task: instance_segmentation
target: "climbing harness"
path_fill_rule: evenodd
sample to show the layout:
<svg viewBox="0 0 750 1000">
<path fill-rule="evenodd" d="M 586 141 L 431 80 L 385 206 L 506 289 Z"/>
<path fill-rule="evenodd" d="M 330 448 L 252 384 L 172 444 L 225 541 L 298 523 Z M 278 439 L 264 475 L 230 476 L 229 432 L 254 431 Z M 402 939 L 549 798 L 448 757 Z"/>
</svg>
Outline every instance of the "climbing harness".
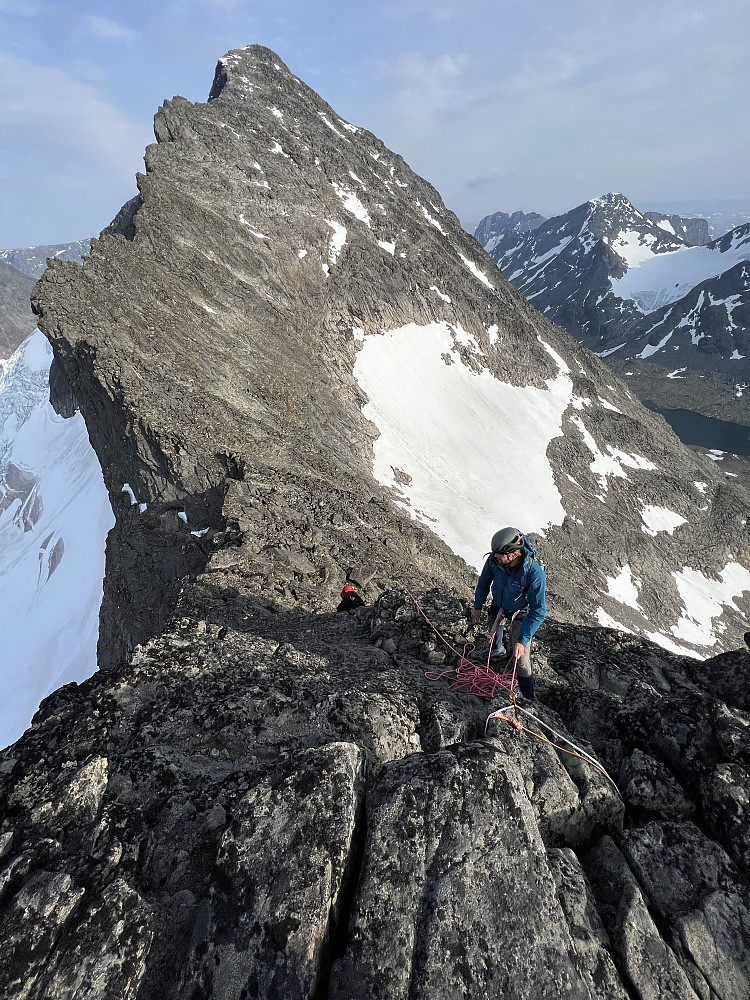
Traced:
<svg viewBox="0 0 750 1000">
<path fill-rule="evenodd" d="M 622 799 L 618 786 L 602 765 L 593 757 L 532 713 L 519 705 L 517 699 L 516 671 L 518 658 L 514 657 L 503 674 L 498 674 L 490 667 L 489 662 L 495 636 L 502 620 L 502 614 L 498 613 L 491 636 L 486 663 L 478 663 L 468 658 L 474 644 L 466 644 L 462 655 L 447 641 L 433 624 L 408 588 L 404 588 L 419 612 L 444 645 L 458 657 L 457 667 L 437 672 L 425 671 L 425 677 L 429 680 L 439 680 L 445 678 L 452 678 L 450 689 L 479 696 L 487 700 L 493 700 L 500 690 L 506 690 L 510 699 L 510 704 L 490 714 L 485 722 L 485 737 L 490 720 L 495 719 L 508 723 L 516 732 L 523 732 L 563 753 L 576 757 L 591 766 L 613 785 L 618 795 Z M 539 726 L 547 730 L 557 739 L 568 745 L 573 750 L 563 747 L 525 725 L 519 720 L 519 713 L 526 716 Z M 504 714 L 511 710 L 516 718 Z"/>
</svg>

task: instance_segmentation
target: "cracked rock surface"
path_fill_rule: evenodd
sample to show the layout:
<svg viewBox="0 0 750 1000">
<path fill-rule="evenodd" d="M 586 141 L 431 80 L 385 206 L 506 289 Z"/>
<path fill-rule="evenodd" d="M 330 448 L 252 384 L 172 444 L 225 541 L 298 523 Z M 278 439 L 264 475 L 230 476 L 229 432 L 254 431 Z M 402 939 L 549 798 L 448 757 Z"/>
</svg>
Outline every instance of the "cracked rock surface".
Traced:
<svg viewBox="0 0 750 1000">
<path fill-rule="evenodd" d="M 708 573 L 747 550 L 742 508 L 734 492 L 629 397 L 600 420 L 613 444 L 659 460 L 659 476 L 635 469 L 599 499 L 590 450 L 569 424 L 548 450 L 571 515 L 543 539 L 552 600 L 534 652 L 538 702 L 487 722 L 504 698 L 490 703 L 450 687 L 457 652 L 480 638 L 465 616 L 477 576 L 422 524 L 410 518 L 372 477 L 373 426 L 361 415 L 363 396 L 353 376 L 355 325 L 371 336 L 406 323 L 451 320 L 477 337 L 499 380 L 542 388 L 557 368 L 539 335 L 564 356 L 578 395 L 602 393 L 614 377 L 504 284 L 488 291 L 457 258 L 484 260 L 432 189 L 368 132 L 354 131 L 267 50 L 253 47 L 222 59 L 208 105 L 175 99 L 160 109 L 139 196 L 94 245 L 83 267 L 61 262 L 49 269 L 35 291 L 35 309 L 89 427 L 118 520 L 109 538 L 97 675 L 47 697 L 26 735 L 0 755 L 0 982 L 7 1000 L 248 1000 L 252 998 L 550 998 L 732 998 L 743 996 L 749 970 L 747 652 L 728 652 L 698 663 L 629 634 L 586 625 L 605 588 L 604 576 L 638 556 L 644 608 L 663 624 L 674 620 L 679 604 L 671 575 L 697 544 L 684 533 L 653 539 L 642 531 L 636 501 L 645 495 L 689 512 Z M 333 262 L 329 242 L 348 169 L 360 177 L 372 227 L 350 221 L 346 250 Z M 351 614 L 331 612 L 344 582 L 353 581 L 368 604 Z M 391 230 L 377 206 L 398 220 L 404 259 L 382 250 Z M 722 616 L 727 645 L 744 629 L 740 600 Z M 504 350 L 493 350 L 486 326 L 502 324 Z M 441 233 L 420 210 L 428 203 L 441 219 Z M 436 279 L 452 303 L 427 293 Z M 705 480 L 706 494 L 689 494 L 694 478 Z"/>
</svg>

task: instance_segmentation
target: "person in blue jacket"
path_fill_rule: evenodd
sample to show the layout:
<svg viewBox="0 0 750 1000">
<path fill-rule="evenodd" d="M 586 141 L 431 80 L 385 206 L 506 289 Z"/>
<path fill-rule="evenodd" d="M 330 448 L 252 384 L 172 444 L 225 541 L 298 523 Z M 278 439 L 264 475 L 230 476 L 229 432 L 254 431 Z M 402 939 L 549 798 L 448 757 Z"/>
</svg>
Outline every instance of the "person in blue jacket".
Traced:
<svg viewBox="0 0 750 1000">
<path fill-rule="evenodd" d="M 516 676 L 522 695 L 529 700 L 534 699 L 534 682 L 530 653 L 531 639 L 546 615 L 546 576 L 543 568 L 537 559 L 538 554 L 524 534 L 516 528 L 508 527 L 495 532 L 491 544 L 492 551 L 485 563 L 478 581 L 471 618 L 474 623 L 479 622 L 485 601 L 491 589 L 492 603 L 489 610 L 488 625 L 492 634 L 504 619 L 510 619 L 510 654 L 517 659 Z"/>
</svg>

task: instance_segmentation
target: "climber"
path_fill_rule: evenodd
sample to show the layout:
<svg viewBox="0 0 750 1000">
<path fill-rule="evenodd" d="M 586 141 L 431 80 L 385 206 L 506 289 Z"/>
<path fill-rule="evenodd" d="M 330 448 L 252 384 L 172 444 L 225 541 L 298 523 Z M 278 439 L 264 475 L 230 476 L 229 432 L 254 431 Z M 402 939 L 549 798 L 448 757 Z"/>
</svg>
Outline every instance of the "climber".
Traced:
<svg viewBox="0 0 750 1000">
<path fill-rule="evenodd" d="M 337 608 L 337 612 L 347 611 L 351 611 L 363 606 L 365 603 L 361 597 L 356 592 L 352 585 L 345 585 L 341 592 L 341 601 Z"/>
<path fill-rule="evenodd" d="M 531 638 L 544 619 L 546 612 L 545 590 L 546 580 L 544 569 L 538 559 L 538 554 L 524 534 L 515 528 L 507 527 L 496 532 L 492 539 L 491 550 L 480 575 L 475 593 L 474 605 L 470 613 L 471 621 L 476 624 L 480 619 L 483 605 L 491 588 L 492 600 L 488 614 L 488 630 L 493 637 L 492 644 L 498 643 L 503 619 L 510 619 L 510 663 L 516 658 L 516 675 L 521 694 L 531 701 L 534 697 L 534 682 L 530 652 Z M 491 659 L 502 655 L 500 650 L 490 650 Z"/>
</svg>

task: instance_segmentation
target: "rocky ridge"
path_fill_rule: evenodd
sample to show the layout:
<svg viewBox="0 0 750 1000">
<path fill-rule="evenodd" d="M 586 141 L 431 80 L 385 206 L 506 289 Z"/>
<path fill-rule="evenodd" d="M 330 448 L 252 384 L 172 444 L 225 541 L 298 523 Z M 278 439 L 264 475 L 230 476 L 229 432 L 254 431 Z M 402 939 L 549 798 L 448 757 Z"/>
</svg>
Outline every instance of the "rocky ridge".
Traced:
<svg viewBox="0 0 750 1000">
<path fill-rule="evenodd" d="M 512 214 L 497 212 L 483 218 L 475 229 L 474 236 L 489 253 L 505 234 L 510 231 L 517 232 L 527 232 L 536 229 L 547 219 L 535 212 L 527 213 L 517 211 Z"/>
<path fill-rule="evenodd" d="M 317 609 L 330 607 L 347 577 L 367 588 L 370 599 L 392 582 L 466 584 L 467 568 L 436 540 L 424 545 L 422 531 L 393 501 L 446 537 L 445 510 L 409 504 L 409 483 L 424 470 L 420 450 L 428 446 L 447 467 L 468 469 L 474 453 L 485 457 L 455 485 L 480 540 L 516 510 L 528 531 L 545 531 L 545 559 L 567 584 L 554 593 L 560 618 L 594 620 L 599 608 L 627 628 L 672 636 L 687 609 L 676 582 L 663 570 L 720 573 L 730 562 L 746 560 L 747 531 L 742 504 L 721 473 L 683 448 L 661 419 L 646 412 L 607 368 L 536 311 L 505 281 L 486 278 L 492 263 L 444 206 L 437 192 L 372 135 L 346 122 L 279 63 L 251 49 L 221 62 L 208 104 L 168 101 L 155 116 L 156 144 L 147 148 L 139 195 L 92 247 L 82 266 L 54 261 L 34 292 L 34 307 L 84 415 L 114 504 L 124 508 L 111 537 L 100 641 L 100 665 L 119 662 L 169 620 L 184 575 L 239 565 L 258 588 Z M 386 331 L 427 329 L 441 378 L 490 378 L 504 408 L 489 411 L 507 450 L 518 433 L 541 478 L 520 475 L 500 499 L 486 483 L 493 450 L 466 449 L 449 414 L 423 431 L 434 436 L 386 470 L 385 493 L 372 479 L 373 439 L 385 433 L 362 416 L 366 399 L 353 370 Z M 543 390 L 540 413 L 560 407 L 545 440 L 510 421 L 536 389 Z M 627 567 L 640 582 L 639 607 L 610 603 L 608 582 Z M 666 509 L 681 525 L 654 538 L 644 529 L 644 510 Z M 721 609 L 722 643 L 737 641 L 746 628 L 732 607 Z M 411 394 L 436 392 L 426 380 L 425 352 L 404 362 L 413 368 Z M 541 495 L 552 513 L 528 523 Z M 583 570 L 572 578 L 566 567 L 573 552 Z M 120 492 L 126 483 L 137 503 L 129 505 Z M 475 539 L 477 566 L 486 543 Z M 696 566 L 695 547 L 707 553 Z"/>
<path fill-rule="evenodd" d="M 36 323 L 29 304 L 29 297 L 34 281 L 10 265 L 0 262 L 0 359 L 8 359 L 24 339 L 34 330 Z"/>
<path fill-rule="evenodd" d="M 6 997 L 393 997 L 480 997 L 495 989 L 514 997 L 742 999 L 750 985 L 748 882 L 748 653 L 729 653 L 698 665 L 616 632 L 549 623 L 540 634 L 536 667 L 541 700 L 535 717 L 601 760 L 620 788 L 576 757 L 486 716 L 500 705 L 450 691 L 447 679 L 428 679 L 451 665 L 434 633 L 402 590 L 353 615 L 313 614 L 249 596 L 240 603 L 204 581 L 163 634 L 138 650 L 127 667 L 62 689 L 45 701 L 29 731 L 2 760 L 1 979 Z M 438 591 L 416 595 L 429 619 L 453 644 L 470 640 L 460 600 Z M 521 716 L 530 731 L 550 736 L 537 722 Z"/>
<path fill-rule="evenodd" d="M 159 111 L 138 199 L 81 266 L 54 263 L 35 290 L 34 307 L 90 429 L 118 520 L 108 543 L 98 674 L 82 684 L 66 686 L 43 702 L 31 728 L 0 761 L 0 979 L 9 998 L 118 997 L 128 998 L 369 997 L 619 997 L 742 998 L 748 985 L 747 653 L 727 653 L 703 662 L 671 654 L 632 634 L 580 625 L 599 600 L 635 624 L 646 615 L 604 591 L 630 557 L 651 627 L 668 627 L 683 604 L 669 574 L 693 560 L 698 536 L 704 574 L 719 575 L 729 555 L 747 561 L 743 503 L 717 472 L 691 454 L 593 358 L 501 281 L 487 283 L 490 263 L 429 186 L 371 135 L 343 121 L 266 49 L 251 47 L 223 58 L 206 106 L 175 99 Z M 569 514 L 541 538 L 554 602 L 536 653 L 540 702 L 525 732 L 486 717 L 493 706 L 448 687 L 455 654 L 438 640 L 404 587 L 455 651 L 472 639 L 464 613 L 475 575 L 438 537 L 394 502 L 408 493 L 409 468 L 400 471 L 398 495 L 371 475 L 374 427 L 362 417 L 363 394 L 352 373 L 357 354 L 384 331 L 437 322 L 454 332 L 444 367 L 522 390 L 569 386 L 559 436 L 543 443 Z M 690 532 L 643 532 L 640 498 L 668 503 L 690 517 Z M 541 740 L 541 721 L 598 758 L 613 778 Z M 329 612 L 344 579 L 355 582 L 371 604 L 350 616 Z M 726 644 L 744 630 L 740 597 L 720 614 Z M 631 462 L 606 476 L 600 468 L 620 455 Z M 532 428 L 521 444 L 533 456 Z M 503 496 L 490 517 L 502 520 Z"/>
</svg>

